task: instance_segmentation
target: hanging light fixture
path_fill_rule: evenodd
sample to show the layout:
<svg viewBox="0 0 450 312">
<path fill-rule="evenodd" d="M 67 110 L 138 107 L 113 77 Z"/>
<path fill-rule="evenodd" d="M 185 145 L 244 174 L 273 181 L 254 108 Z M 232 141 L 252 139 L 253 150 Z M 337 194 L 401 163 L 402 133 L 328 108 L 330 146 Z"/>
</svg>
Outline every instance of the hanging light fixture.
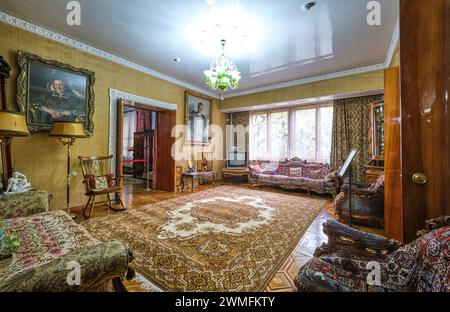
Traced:
<svg viewBox="0 0 450 312">
<path fill-rule="evenodd" d="M 237 68 L 236 64 L 225 56 L 225 50 L 226 40 L 221 40 L 222 55 L 211 63 L 210 69 L 204 71 L 206 83 L 214 90 L 220 89 L 222 92 L 222 94 L 230 88 L 235 89 L 239 86 L 239 82 L 241 78 L 240 73 Z"/>
</svg>

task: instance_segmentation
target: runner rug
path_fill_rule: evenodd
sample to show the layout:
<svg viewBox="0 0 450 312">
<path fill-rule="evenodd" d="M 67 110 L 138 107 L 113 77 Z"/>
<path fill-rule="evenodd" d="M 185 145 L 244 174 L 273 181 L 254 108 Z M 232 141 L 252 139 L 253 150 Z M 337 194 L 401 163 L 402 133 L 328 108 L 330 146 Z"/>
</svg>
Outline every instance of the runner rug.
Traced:
<svg viewBox="0 0 450 312">
<path fill-rule="evenodd" d="M 216 188 L 160 202 L 124 212 L 88 220 L 82 223 L 96 238 L 103 241 L 114 240 L 122 241 L 133 253 L 135 257 L 134 263 L 139 273 L 164 291 L 262 291 L 295 247 L 306 230 L 326 204 L 325 200 L 266 192 L 228 186 L 222 186 Z"/>
</svg>

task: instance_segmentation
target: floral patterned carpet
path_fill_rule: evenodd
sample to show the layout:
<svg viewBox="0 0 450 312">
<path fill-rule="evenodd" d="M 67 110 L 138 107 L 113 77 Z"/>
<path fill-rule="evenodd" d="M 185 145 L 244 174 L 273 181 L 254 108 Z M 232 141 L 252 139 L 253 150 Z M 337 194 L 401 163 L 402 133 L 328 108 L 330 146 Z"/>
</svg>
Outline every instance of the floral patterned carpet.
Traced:
<svg viewBox="0 0 450 312">
<path fill-rule="evenodd" d="M 272 193 L 227 186 L 222 186 L 216 188 L 160 202 L 129 211 L 85 221 L 81 224 L 99 240 L 119 240 L 126 244 L 134 253 L 136 266 L 139 273 L 163 291 L 262 291 L 294 248 L 306 230 L 326 204 L 325 200 Z"/>
</svg>

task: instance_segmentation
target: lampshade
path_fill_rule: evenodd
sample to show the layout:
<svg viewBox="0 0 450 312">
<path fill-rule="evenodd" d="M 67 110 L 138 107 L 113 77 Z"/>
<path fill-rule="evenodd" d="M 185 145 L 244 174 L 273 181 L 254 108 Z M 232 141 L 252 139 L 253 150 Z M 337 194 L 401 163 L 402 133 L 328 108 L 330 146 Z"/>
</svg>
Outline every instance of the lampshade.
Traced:
<svg viewBox="0 0 450 312">
<path fill-rule="evenodd" d="M 30 134 L 28 128 L 26 124 L 26 120 L 24 115 L 16 112 L 0 111 L 0 136 L 27 136 Z"/>
<path fill-rule="evenodd" d="M 53 126 L 50 132 L 50 136 L 60 137 L 65 138 L 82 138 L 86 137 L 85 131 L 82 123 L 57 121 L 53 123 Z"/>
</svg>

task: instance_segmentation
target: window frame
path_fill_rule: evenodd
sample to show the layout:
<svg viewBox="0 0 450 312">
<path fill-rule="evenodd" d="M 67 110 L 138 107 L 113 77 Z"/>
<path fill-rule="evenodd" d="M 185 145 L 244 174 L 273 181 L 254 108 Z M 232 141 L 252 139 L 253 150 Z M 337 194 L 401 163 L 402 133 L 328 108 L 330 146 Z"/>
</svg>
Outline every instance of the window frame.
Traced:
<svg viewBox="0 0 450 312">
<path fill-rule="evenodd" d="M 320 112 L 320 108 L 333 107 L 333 101 L 326 101 L 324 102 L 295 106 L 287 108 L 272 109 L 257 111 L 251 111 L 249 115 L 249 159 L 257 161 L 272 161 L 271 148 L 271 126 L 270 128 L 271 120 L 271 114 L 275 113 L 286 112 L 288 113 L 288 127 L 287 150 L 287 159 L 291 159 L 299 156 L 295 154 L 295 136 L 296 116 L 296 112 L 300 110 L 306 110 L 315 109 L 315 159 L 307 159 L 308 161 L 321 162 L 325 161 L 320 157 L 321 151 L 321 128 L 322 121 Z M 266 132 L 267 142 L 267 159 L 252 159 L 256 157 L 250 157 L 254 154 L 253 149 L 252 135 L 253 129 L 253 115 L 267 115 L 267 128 Z M 331 162 L 329 158 L 328 163 Z M 281 158 L 280 161 L 285 158 Z"/>
</svg>

